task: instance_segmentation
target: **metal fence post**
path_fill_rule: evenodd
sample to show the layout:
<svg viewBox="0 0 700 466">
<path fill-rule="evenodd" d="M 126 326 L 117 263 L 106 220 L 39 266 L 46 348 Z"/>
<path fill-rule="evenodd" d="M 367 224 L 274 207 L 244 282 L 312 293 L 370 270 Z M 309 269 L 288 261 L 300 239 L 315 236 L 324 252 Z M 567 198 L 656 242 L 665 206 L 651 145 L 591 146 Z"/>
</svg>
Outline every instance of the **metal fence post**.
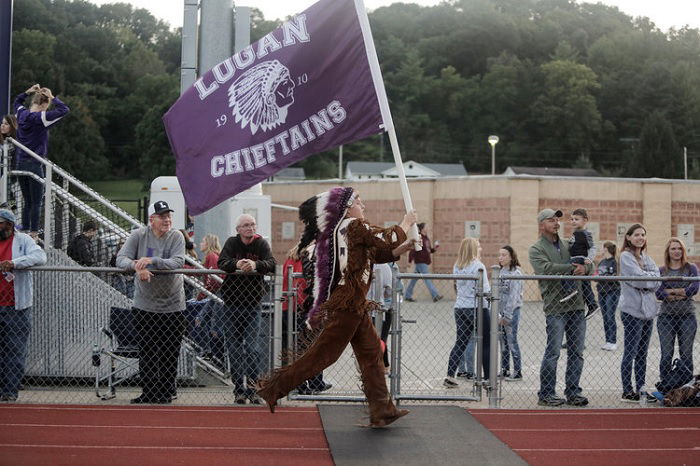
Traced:
<svg viewBox="0 0 700 466">
<path fill-rule="evenodd" d="M 475 303 L 477 307 L 473 310 L 476 312 L 476 341 L 475 345 L 476 365 L 475 364 L 476 372 L 476 385 L 478 389 L 478 395 L 481 400 L 482 394 L 482 390 L 484 385 L 483 376 L 484 372 L 483 363 L 483 337 L 484 333 L 483 310 L 483 301 L 484 297 L 483 284 L 483 269 L 478 269 L 478 278 L 476 282 L 476 297 L 478 298 Z"/>
<path fill-rule="evenodd" d="M 45 165 L 46 171 L 45 178 L 44 215 L 44 248 L 50 248 L 53 246 L 52 229 L 52 176 L 52 167 L 49 163 Z"/>
<path fill-rule="evenodd" d="M 401 361 L 401 344 L 400 340 L 402 329 L 401 304 L 400 298 L 401 294 L 398 288 L 399 279 L 397 275 L 396 269 L 392 266 L 392 308 L 394 312 L 390 330 L 391 343 L 390 362 L 390 395 L 395 400 L 397 405 L 400 403 L 400 383 Z"/>
<path fill-rule="evenodd" d="M 8 196 L 9 170 L 9 143 L 5 140 L 2 145 L 2 175 L 0 179 L 0 204 L 6 204 L 8 200 Z"/>
<path fill-rule="evenodd" d="M 500 401 L 498 385 L 500 381 L 498 376 L 500 356 L 498 353 L 499 341 L 499 327 L 498 323 L 499 317 L 500 289 L 499 282 L 500 266 L 492 266 L 491 273 L 491 299 L 490 330 L 490 373 L 489 408 L 500 408 Z"/>
</svg>

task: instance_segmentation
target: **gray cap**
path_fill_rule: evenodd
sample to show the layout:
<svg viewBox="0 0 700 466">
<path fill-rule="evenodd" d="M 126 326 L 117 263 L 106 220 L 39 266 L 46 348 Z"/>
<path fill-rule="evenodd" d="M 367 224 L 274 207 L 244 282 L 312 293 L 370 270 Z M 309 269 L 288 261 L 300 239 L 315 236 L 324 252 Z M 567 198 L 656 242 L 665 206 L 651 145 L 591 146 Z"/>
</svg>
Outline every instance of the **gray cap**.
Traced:
<svg viewBox="0 0 700 466">
<path fill-rule="evenodd" d="M 560 218 L 564 215 L 563 214 L 561 210 L 555 210 L 547 208 L 539 212 L 537 218 L 539 223 L 544 222 L 542 221 L 555 217 Z"/>
<path fill-rule="evenodd" d="M 14 213 L 11 211 L 7 209 L 0 209 L 0 219 L 10 222 L 14 224 L 16 223 L 16 219 Z"/>
</svg>

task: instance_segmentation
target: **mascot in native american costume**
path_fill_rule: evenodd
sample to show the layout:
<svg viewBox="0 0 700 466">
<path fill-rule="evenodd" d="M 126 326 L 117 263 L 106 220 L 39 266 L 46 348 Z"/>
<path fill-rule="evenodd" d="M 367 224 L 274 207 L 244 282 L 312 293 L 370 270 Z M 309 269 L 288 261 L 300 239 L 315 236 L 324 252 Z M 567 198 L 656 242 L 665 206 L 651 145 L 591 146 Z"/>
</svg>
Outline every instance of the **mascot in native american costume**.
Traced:
<svg viewBox="0 0 700 466">
<path fill-rule="evenodd" d="M 369 314 L 377 304 L 365 299 L 371 282 L 373 264 L 392 262 L 412 247 L 413 242 L 406 241 L 406 232 L 416 220 L 415 213 L 406 214 L 401 225 L 385 228 L 373 227 L 364 221 L 364 208 L 357 192 L 350 188 L 338 187 L 307 200 L 300 207 L 299 215 L 306 227 L 299 244 L 300 251 L 315 241 L 315 254 L 314 301 L 306 321 L 313 327 L 323 328 L 305 352 L 291 365 L 278 369 L 260 381 L 258 393 L 267 403 L 272 413 L 278 401 L 301 383 L 334 363 L 350 342 L 361 372 L 362 388 L 369 402 L 369 427 L 385 427 L 409 412 L 397 409 L 389 394 L 384 375 L 381 344 Z"/>
</svg>

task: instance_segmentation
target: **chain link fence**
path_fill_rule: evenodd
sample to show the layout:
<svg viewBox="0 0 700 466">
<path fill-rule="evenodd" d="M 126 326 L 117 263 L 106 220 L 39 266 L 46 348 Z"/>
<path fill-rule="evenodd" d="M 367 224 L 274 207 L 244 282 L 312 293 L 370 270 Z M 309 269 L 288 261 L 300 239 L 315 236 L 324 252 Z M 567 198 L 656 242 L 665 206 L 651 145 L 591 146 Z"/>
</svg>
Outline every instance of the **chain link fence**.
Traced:
<svg viewBox="0 0 700 466">
<path fill-rule="evenodd" d="M 251 285 L 264 292 L 251 306 L 224 302 L 220 296 L 204 294 L 201 277 L 223 272 L 214 270 L 177 270 L 168 273 L 196 281 L 182 281 L 182 294 L 187 286 L 195 288 L 185 310 L 154 322 L 133 309 L 133 276 L 113 267 L 79 268 L 60 250 L 48 249 L 49 265 L 33 269 L 34 305 L 27 313 L 2 308 L 2 394 L 5 400 L 34 403 L 126 403 L 142 394 L 142 385 L 151 384 L 155 394 L 145 401 L 202 405 L 259 404 L 252 389 L 257 377 L 292 359 L 295 347 L 303 340 L 305 322 L 295 312 L 297 291 L 293 283 L 282 293 L 281 276 L 259 276 L 256 282 L 242 280 L 234 295 L 249 295 Z M 596 306 L 587 320 L 582 291 L 567 300 L 561 277 L 523 275 L 506 279 L 522 281 L 523 301 L 518 313 L 516 338 L 512 336 L 515 316 L 510 319 L 511 335 L 507 353 L 503 337 L 506 330 L 498 316 L 505 279 L 491 275 L 491 293 L 484 293 L 484 282 L 477 276 L 394 274 L 391 312 L 378 312 L 375 316 L 379 335 L 383 322 L 391 315 L 392 324 L 387 336 L 387 381 L 395 398 L 402 402 L 480 402 L 507 408 L 537 408 L 544 380 L 560 398 L 568 396 L 566 380 L 575 381 L 576 373 L 567 375 L 567 359 L 581 357 L 579 385 L 593 407 L 639 406 L 622 402 L 621 370 L 625 341 L 620 312 L 607 310 L 608 333 L 607 337 L 602 310 L 598 309 L 600 282 L 633 281 L 632 277 L 567 277 L 577 284 L 585 280 L 599 283 L 592 288 Z M 350 346 L 336 363 L 289 395 L 292 400 L 362 401 L 364 397 Z M 548 342 L 548 325 L 538 284 L 551 282 L 561 289 L 553 306 L 574 307 L 579 318 L 559 333 L 583 335 L 583 349 L 571 351 L 572 340 L 554 338 L 550 337 L 548 365 L 542 365 Z M 660 378 L 661 344 L 672 335 L 659 335 L 658 318 L 645 329 L 650 340 L 646 361 L 645 385 L 650 391 Z M 467 282 L 474 288 L 475 308 L 455 311 L 455 281 Z M 140 364 L 142 339 L 149 339 L 159 349 L 155 355 L 156 373 L 148 373 L 144 382 Z M 409 302 L 403 298 L 403 289 L 411 279 L 430 278 L 439 295 L 437 300 L 419 281 Z M 696 361 L 699 350 L 693 333 L 689 350 Z M 685 340 L 698 311 L 685 321 Z M 282 301 L 287 301 L 292 312 L 282 310 Z M 673 280 L 689 283 L 698 279 L 680 278 Z M 611 315 L 617 328 L 610 330 Z M 641 374 L 632 370 L 632 380 Z M 159 275 L 152 282 L 157 288 Z"/>
</svg>

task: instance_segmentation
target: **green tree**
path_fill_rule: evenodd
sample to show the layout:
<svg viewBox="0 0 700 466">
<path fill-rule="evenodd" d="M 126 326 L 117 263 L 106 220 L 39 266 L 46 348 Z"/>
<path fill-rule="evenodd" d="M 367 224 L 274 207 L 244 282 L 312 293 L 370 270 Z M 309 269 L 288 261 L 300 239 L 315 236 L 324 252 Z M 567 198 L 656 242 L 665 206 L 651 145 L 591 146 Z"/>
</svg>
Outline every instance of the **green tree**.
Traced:
<svg viewBox="0 0 700 466">
<path fill-rule="evenodd" d="M 682 178 L 682 155 L 675 138 L 672 125 L 660 111 L 653 111 L 645 121 L 640 136 L 639 156 L 636 164 L 631 164 L 632 169 L 637 176 L 669 178 Z"/>
</svg>

